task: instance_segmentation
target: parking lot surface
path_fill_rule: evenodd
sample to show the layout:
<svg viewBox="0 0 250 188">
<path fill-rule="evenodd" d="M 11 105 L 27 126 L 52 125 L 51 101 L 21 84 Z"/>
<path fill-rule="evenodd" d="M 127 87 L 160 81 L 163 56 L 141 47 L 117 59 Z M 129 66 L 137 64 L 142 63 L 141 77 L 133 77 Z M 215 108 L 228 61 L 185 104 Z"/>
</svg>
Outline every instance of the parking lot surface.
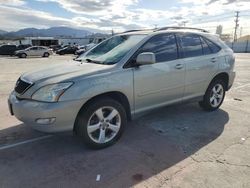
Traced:
<svg viewBox="0 0 250 188">
<path fill-rule="evenodd" d="M 116 187 L 179 187 L 183 188 L 222 187 L 241 187 L 246 188 L 250 187 L 250 85 L 250 54 L 236 54 L 236 66 L 237 76 L 233 87 L 226 95 L 225 101 L 219 110 L 214 112 L 206 112 L 200 109 L 197 103 L 171 106 L 159 109 L 149 113 L 129 123 L 125 132 L 120 141 L 112 147 L 101 150 L 91 150 L 87 148 L 76 138 L 72 134 L 50 135 L 38 132 L 33 130 L 11 116 L 8 111 L 7 98 L 20 74 L 24 72 L 53 64 L 71 60 L 73 56 L 52 56 L 48 58 L 34 58 L 20 59 L 12 57 L 0 57 L 0 187 L 89 187 L 104 187 L 109 188 Z"/>
</svg>

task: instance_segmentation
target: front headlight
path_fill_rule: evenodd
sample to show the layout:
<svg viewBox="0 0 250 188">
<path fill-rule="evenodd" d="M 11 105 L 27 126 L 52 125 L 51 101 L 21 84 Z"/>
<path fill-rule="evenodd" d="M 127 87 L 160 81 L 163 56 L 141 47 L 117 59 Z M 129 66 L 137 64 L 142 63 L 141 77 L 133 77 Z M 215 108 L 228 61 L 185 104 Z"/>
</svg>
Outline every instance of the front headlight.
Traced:
<svg viewBox="0 0 250 188">
<path fill-rule="evenodd" d="M 73 83 L 74 82 L 66 82 L 64 83 L 60 83 L 48 85 L 42 87 L 33 93 L 32 98 L 32 99 L 45 102 L 54 102 L 58 101 L 60 97 Z"/>
</svg>

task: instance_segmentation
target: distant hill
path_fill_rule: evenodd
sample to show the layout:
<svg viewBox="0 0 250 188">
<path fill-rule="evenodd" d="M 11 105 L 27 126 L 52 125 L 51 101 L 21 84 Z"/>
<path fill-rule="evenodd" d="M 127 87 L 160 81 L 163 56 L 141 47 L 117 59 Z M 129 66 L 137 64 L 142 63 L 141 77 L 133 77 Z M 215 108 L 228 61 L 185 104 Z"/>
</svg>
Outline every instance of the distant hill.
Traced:
<svg viewBox="0 0 250 188">
<path fill-rule="evenodd" d="M 90 31 L 86 30 L 75 29 L 67 27 L 50 27 L 52 28 L 45 29 L 27 28 L 19 30 L 15 32 L 11 32 L 3 33 L 2 35 L 6 37 L 46 37 L 85 37 L 86 35 L 90 35 L 91 33 Z"/>
<path fill-rule="evenodd" d="M 246 35 L 244 36 L 243 36 L 237 39 L 237 41 L 242 42 L 249 40 L 248 41 L 250 40 L 250 35 Z"/>
<path fill-rule="evenodd" d="M 0 31 L 0 35 L 8 33 L 7 31 L 1 30 Z"/>
</svg>

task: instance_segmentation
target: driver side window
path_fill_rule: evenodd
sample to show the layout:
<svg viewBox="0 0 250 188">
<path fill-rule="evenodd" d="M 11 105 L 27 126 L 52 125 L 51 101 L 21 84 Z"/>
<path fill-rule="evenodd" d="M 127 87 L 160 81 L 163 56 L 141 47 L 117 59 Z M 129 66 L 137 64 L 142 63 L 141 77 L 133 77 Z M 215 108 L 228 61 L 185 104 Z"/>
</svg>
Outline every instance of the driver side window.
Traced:
<svg viewBox="0 0 250 188">
<path fill-rule="evenodd" d="M 162 34 L 155 36 L 148 40 L 139 51 L 139 53 L 148 52 L 152 52 L 155 54 L 157 63 L 163 62 L 170 61 L 174 60 L 178 58 L 178 51 L 175 36 L 174 34 Z"/>
</svg>

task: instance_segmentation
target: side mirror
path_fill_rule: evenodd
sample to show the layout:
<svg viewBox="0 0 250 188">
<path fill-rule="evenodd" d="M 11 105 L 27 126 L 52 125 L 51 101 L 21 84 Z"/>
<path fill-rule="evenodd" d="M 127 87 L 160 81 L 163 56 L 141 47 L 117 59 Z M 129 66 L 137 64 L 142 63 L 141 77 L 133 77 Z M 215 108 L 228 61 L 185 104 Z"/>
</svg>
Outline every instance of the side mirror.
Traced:
<svg viewBox="0 0 250 188">
<path fill-rule="evenodd" d="M 139 54 L 136 59 L 136 64 L 139 65 L 145 65 L 157 63 L 156 62 L 155 54 L 151 52 L 144 52 L 140 54 Z"/>
</svg>

